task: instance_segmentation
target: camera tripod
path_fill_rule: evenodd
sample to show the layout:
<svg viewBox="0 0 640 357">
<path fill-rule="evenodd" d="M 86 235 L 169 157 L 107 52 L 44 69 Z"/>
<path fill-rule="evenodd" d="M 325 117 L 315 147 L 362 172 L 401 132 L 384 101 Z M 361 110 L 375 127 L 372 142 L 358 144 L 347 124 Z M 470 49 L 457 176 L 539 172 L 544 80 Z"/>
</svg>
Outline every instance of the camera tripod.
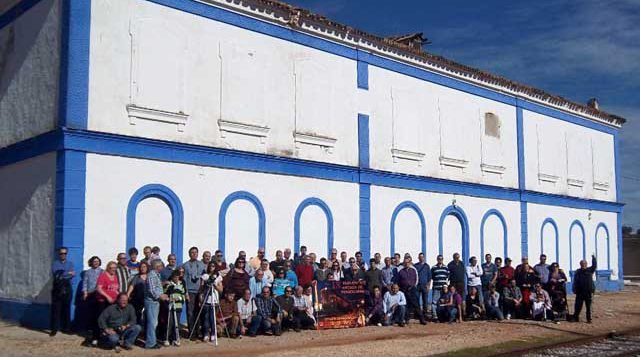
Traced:
<svg viewBox="0 0 640 357">
<path fill-rule="evenodd" d="M 213 329 L 213 336 L 210 332 L 210 340 L 213 340 L 215 346 L 218 346 L 217 327 L 217 313 L 218 311 L 222 317 L 223 315 L 222 310 L 219 304 L 219 298 L 218 294 L 215 290 L 214 284 L 212 282 L 207 289 L 204 295 L 203 300 L 195 320 L 196 322 L 199 321 L 201 314 L 205 307 L 207 301 L 210 295 L 212 297 Z M 192 331 L 190 331 L 189 338 L 191 339 L 195 330 L 195 326 L 198 324 L 194 322 L 194 327 Z M 225 323 L 225 332 L 227 337 L 230 337 L 228 329 Z M 216 306 L 219 309 L 216 313 Z"/>
</svg>

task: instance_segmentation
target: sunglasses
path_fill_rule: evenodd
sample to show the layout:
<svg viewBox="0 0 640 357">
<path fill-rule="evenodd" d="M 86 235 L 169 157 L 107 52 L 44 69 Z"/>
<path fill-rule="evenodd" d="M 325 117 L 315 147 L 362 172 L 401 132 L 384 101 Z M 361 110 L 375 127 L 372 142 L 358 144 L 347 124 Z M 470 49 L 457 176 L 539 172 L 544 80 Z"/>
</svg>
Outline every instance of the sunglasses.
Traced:
<svg viewBox="0 0 640 357">
<path fill-rule="evenodd" d="M 67 252 L 59 252 L 59 255 L 67 255 Z"/>
</svg>

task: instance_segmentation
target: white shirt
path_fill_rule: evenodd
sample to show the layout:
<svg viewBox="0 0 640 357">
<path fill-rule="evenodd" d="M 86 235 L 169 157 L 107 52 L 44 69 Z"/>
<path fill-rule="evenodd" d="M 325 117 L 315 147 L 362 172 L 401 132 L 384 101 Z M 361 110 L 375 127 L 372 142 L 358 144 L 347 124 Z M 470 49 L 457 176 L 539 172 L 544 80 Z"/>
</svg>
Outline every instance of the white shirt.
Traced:
<svg viewBox="0 0 640 357">
<path fill-rule="evenodd" d="M 383 298 L 383 305 L 384 311 L 385 313 L 389 313 L 391 312 L 391 308 L 395 305 L 401 306 L 406 305 L 406 299 L 404 294 L 402 291 L 398 291 L 398 293 L 394 295 L 392 294 L 388 291 L 389 292 L 386 292 Z"/>
<path fill-rule="evenodd" d="M 249 301 L 245 301 L 243 297 L 237 301 L 237 308 L 239 315 L 242 320 L 245 320 L 252 316 L 253 313 L 257 311 L 257 307 L 256 307 L 254 299 L 252 298 L 251 297 Z"/>
<path fill-rule="evenodd" d="M 470 286 L 478 286 L 482 285 L 481 280 L 481 276 L 483 275 L 483 271 L 480 265 L 476 263 L 475 267 L 469 266 L 466 267 L 467 281 L 467 285 Z"/>
</svg>

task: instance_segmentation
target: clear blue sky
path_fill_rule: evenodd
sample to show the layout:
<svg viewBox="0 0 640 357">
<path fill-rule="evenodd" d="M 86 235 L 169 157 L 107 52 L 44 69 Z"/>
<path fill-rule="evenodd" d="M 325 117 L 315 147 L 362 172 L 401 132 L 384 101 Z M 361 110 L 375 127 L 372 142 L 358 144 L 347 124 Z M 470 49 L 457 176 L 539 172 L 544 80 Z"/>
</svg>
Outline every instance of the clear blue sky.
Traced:
<svg viewBox="0 0 640 357">
<path fill-rule="evenodd" d="M 629 121 L 623 126 L 621 151 L 622 169 L 622 199 L 626 204 L 623 223 L 640 229 L 640 142 L 638 138 L 640 134 L 640 0 L 584 0 L 578 1 L 562 0 L 529 2 L 488 0 L 475 2 L 454 0 L 444 2 L 424 0 L 387 1 L 377 0 L 284 0 L 289 3 L 305 8 L 339 22 L 381 36 L 385 36 L 422 32 L 434 43 L 426 48 L 429 52 L 533 86 L 578 102 L 586 103 L 589 98 L 597 97 L 603 110 L 625 117 Z"/>
</svg>

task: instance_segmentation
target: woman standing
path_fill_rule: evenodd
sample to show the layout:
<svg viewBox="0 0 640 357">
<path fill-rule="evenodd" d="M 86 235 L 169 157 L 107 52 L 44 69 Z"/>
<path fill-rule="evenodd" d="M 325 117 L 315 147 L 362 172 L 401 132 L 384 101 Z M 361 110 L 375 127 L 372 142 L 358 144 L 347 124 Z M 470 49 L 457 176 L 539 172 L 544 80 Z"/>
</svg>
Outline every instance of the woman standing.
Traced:
<svg viewBox="0 0 640 357">
<path fill-rule="evenodd" d="M 129 300 L 135 310 L 138 323 L 141 327 L 146 325 L 142 323 L 143 317 L 142 311 L 144 307 L 144 296 L 145 284 L 149 270 L 149 265 L 145 262 L 141 262 L 138 267 L 138 274 L 133 277 L 128 288 L 127 294 L 129 295 Z"/>
<path fill-rule="evenodd" d="M 99 276 L 103 273 L 103 269 L 101 267 L 101 259 L 96 256 L 92 256 L 88 261 L 89 268 L 82 273 L 82 299 L 86 307 L 87 315 L 87 326 L 92 330 L 91 345 L 93 346 L 97 346 L 100 335 L 100 330 L 98 324 L 98 319 L 100 311 L 97 300 L 96 291 L 97 283 Z"/>
<path fill-rule="evenodd" d="M 333 281 L 340 281 L 344 278 L 343 273 L 340 263 L 338 261 L 334 261 L 332 264 L 331 273 L 333 273 Z"/>
<path fill-rule="evenodd" d="M 245 270 L 246 261 L 242 258 L 238 258 L 235 263 L 233 269 L 224 277 L 223 284 L 225 294 L 229 291 L 233 291 L 235 295 L 240 297 L 244 295 L 244 290 L 249 288 L 250 278 L 249 274 Z"/>
</svg>

